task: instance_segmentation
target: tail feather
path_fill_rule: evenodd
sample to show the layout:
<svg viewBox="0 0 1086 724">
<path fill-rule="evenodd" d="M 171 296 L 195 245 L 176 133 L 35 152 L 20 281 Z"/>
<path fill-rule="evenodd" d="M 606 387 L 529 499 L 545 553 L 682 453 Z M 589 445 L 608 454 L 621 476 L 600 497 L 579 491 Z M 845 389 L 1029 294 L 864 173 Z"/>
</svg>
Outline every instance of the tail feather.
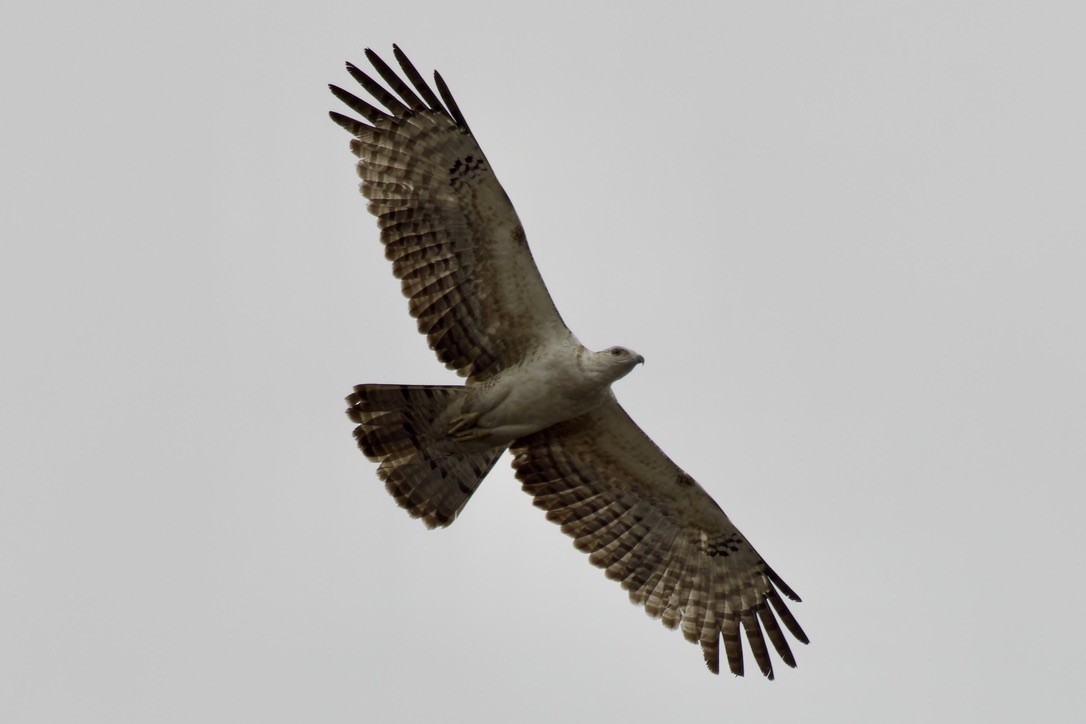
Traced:
<svg viewBox="0 0 1086 724">
<path fill-rule="evenodd" d="M 467 453 L 451 449 L 434 424 L 464 391 L 462 386 L 357 385 L 348 397 L 348 417 L 357 424 L 354 434 L 360 448 L 371 461 L 380 463 L 378 474 L 395 500 L 414 517 L 421 518 L 428 527 L 446 526 L 452 523 L 504 451 L 505 447 Z"/>
</svg>

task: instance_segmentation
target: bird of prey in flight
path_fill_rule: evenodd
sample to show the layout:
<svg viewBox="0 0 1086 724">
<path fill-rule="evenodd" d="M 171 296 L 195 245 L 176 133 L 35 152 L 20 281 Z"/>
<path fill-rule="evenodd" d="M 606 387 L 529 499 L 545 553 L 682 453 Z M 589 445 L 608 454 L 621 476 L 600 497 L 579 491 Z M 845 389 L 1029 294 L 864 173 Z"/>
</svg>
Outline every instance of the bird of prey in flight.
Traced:
<svg viewBox="0 0 1086 724">
<path fill-rule="evenodd" d="M 619 581 L 633 602 L 701 647 L 708 669 L 718 674 L 721 640 L 731 673 L 744 674 L 742 628 L 760 672 L 773 679 L 773 664 L 766 639 L 786 665 L 796 666 L 784 629 L 803 644 L 809 640 L 781 598 L 800 599 L 756 551 L 709 494 L 655 445 L 618 403 L 611 387 L 645 359 L 623 345 L 593 352 L 582 345 L 561 318 L 536 267 L 518 217 L 441 75 L 434 73 L 436 93 L 398 47 L 393 47 L 400 74 L 369 49 L 365 55 L 385 85 L 349 62 L 346 69 L 372 99 L 368 102 L 335 85 L 330 89 L 358 118 L 332 112 L 331 118 L 350 133 L 363 195 L 380 228 L 380 239 L 417 324 L 440 361 L 466 379 L 463 386 L 359 384 L 347 398 L 357 442 L 398 504 L 429 527 L 450 525 L 503 453 L 510 449 L 516 476 L 535 502 L 609 578 Z"/>
</svg>

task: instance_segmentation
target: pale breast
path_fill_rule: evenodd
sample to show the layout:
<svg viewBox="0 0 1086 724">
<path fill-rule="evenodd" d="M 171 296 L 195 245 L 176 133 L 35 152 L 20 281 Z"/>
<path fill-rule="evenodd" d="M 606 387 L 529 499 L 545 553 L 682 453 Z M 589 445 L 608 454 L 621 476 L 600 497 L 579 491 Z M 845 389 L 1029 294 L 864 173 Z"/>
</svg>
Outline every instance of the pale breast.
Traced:
<svg viewBox="0 0 1086 724">
<path fill-rule="evenodd" d="M 483 413 L 479 420 L 479 425 L 493 430 L 491 438 L 507 442 L 585 413 L 602 403 L 609 385 L 585 374 L 578 362 L 577 349 L 560 348 L 526 361 L 521 365 L 505 370 L 487 383 L 472 407 Z"/>
</svg>

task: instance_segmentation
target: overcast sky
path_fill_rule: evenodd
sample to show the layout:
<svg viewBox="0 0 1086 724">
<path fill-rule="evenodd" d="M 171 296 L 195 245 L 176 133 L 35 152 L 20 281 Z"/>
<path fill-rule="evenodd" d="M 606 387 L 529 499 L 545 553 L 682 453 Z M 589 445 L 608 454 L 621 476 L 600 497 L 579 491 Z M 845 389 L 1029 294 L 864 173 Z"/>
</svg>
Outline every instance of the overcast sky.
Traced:
<svg viewBox="0 0 1086 724">
<path fill-rule="evenodd" d="M 1084 648 L 1081 510 L 1086 469 L 1086 99 L 1086 8 L 1076 2 L 720 3 L 709 13 L 669 2 L 650 12 L 625 5 L 375 2 L 41 3 L 5 10 L 2 43 L 0 320 L 3 326 L 0 489 L 0 719 L 6 722 L 711 721 L 761 722 L 1082 721 Z M 342 398 L 359 382 L 453 383 L 411 322 L 360 196 L 345 133 L 326 118 L 337 104 L 325 84 L 351 84 L 341 64 L 371 46 L 389 57 L 396 41 L 423 71 L 440 68 L 521 216 L 539 266 L 566 321 L 587 346 L 629 345 L 649 361 L 615 386 L 622 403 L 658 444 L 705 486 L 804 602 L 791 608 L 813 640 L 774 681 L 707 674 L 698 649 L 644 615 L 543 517 L 501 462 L 451 529 L 431 532 L 399 510 L 354 445 Z"/>
</svg>

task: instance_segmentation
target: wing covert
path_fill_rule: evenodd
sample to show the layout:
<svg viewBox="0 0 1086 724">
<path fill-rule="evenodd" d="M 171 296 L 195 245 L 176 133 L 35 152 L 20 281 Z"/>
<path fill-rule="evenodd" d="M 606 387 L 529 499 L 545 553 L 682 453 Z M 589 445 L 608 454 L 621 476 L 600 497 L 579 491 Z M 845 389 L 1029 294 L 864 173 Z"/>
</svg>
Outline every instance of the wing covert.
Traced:
<svg viewBox="0 0 1086 724">
<path fill-rule="evenodd" d="M 559 316 L 533 260 L 522 225 L 443 79 L 434 73 L 440 99 L 397 46 L 393 49 L 406 81 L 369 49 L 365 54 L 391 91 L 350 63 L 347 70 L 383 109 L 333 85 L 330 90 L 366 123 L 332 111 L 331 118 L 354 136 L 349 146 L 358 159 L 361 190 L 378 222 L 386 254 L 409 302 L 409 310 L 437 356 L 448 367 L 473 380 L 482 380 L 517 362 L 538 345 L 570 334 Z"/>
<path fill-rule="evenodd" d="M 719 673 L 719 643 L 722 638 L 730 671 L 743 675 L 742 629 L 763 675 L 774 678 L 766 637 L 785 664 L 797 665 L 778 621 L 802 644 L 809 641 L 777 591 L 798 602 L 799 598 L 771 569 L 703 488 L 669 459 L 633 421 L 613 397 L 599 409 L 516 441 L 512 447 L 517 477 L 538 506 L 573 539 L 575 547 L 589 554 L 589 562 L 604 569 L 608 578 L 619 581 L 632 600 L 670 628 L 679 627 L 687 640 L 700 643 L 708 668 Z"/>
</svg>

